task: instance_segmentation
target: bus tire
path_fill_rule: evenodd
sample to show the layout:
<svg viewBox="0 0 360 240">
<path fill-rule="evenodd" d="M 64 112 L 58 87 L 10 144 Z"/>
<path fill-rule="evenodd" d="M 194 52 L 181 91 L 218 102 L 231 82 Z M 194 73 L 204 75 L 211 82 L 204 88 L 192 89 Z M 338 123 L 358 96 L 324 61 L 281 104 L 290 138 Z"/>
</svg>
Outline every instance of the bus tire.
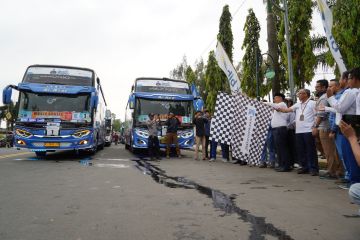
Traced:
<svg viewBox="0 0 360 240">
<path fill-rule="evenodd" d="M 41 151 L 43 152 L 35 152 L 36 156 L 39 158 L 44 158 L 46 155 L 46 151 Z"/>
</svg>

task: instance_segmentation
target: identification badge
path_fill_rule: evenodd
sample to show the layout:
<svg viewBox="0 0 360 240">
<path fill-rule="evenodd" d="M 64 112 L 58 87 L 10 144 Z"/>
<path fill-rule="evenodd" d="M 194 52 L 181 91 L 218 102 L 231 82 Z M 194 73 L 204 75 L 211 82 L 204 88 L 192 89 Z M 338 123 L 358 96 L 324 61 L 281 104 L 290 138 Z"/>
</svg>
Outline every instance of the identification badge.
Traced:
<svg viewBox="0 0 360 240">
<path fill-rule="evenodd" d="M 300 121 L 304 121 L 304 115 L 302 113 L 300 116 L 300 120 L 299 118 Z"/>
</svg>

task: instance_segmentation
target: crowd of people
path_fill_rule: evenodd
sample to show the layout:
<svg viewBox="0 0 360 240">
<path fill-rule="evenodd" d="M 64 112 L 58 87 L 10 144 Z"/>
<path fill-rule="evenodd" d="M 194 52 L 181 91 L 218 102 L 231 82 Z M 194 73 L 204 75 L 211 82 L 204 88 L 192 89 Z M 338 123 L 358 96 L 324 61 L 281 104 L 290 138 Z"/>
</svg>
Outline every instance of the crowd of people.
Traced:
<svg viewBox="0 0 360 240">
<path fill-rule="evenodd" d="M 294 104 L 291 99 L 286 99 L 283 93 L 274 94 L 273 103 L 263 102 L 274 109 L 265 145 L 262 152 L 260 168 L 273 168 L 278 172 L 288 172 L 297 167 L 297 174 L 309 174 L 313 176 L 319 176 L 319 164 L 318 157 L 323 156 L 327 162 L 327 170 L 319 177 L 327 179 L 334 179 L 342 189 L 350 189 L 349 193 L 353 201 L 360 205 L 360 152 L 358 128 L 354 126 L 360 124 L 360 118 L 355 116 L 360 115 L 360 94 L 358 94 L 360 85 L 360 68 L 356 68 L 348 72 L 344 72 L 339 80 L 335 79 L 329 80 L 320 80 L 316 82 L 315 91 L 315 96 L 311 96 L 310 89 L 301 89 L 297 92 L 298 102 Z M 216 161 L 218 142 L 214 140 L 209 140 L 210 135 L 211 115 L 209 111 L 196 111 L 193 121 L 195 128 L 195 152 L 194 159 L 199 161 L 199 150 L 201 145 L 201 160 Z M 166 157 L 169 158 L 171 145 L 175 144 L 177 157 L 181 158 L 177 135 L 180 122 L 173 113 L 170 113 L 165 124 L 167 128 L 166 139 Z M 160 122 L 158 115 L 149 114 L 149 120 L 147 124 L 149 132 L 149 154 L 151 159 L 160 159 L 159 148 L 158 130 Z M 222 161 L 230 163 L 230 148 L 227 144 L 221 144 Z M 246 159 L 236 159 L 232 157 L 232 163 L 237 163 L 241 165 L 247 165 Z"/>
</svg>

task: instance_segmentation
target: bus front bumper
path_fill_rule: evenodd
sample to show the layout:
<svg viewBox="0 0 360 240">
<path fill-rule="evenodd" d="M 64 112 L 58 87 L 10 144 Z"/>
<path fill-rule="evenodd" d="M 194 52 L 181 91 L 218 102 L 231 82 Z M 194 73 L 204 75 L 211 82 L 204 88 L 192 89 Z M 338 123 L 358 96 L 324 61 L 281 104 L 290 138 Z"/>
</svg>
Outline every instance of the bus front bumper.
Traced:
<svg viewBox="0 0 360 240">
<path fill-rule="evenodd" d="M 35 152 L 38 151 L 51 151 L 70 150 L 91 149 L 93 146 L 93 141 L 91 137 L 79 138 L 79 139 L 71 137 L 67 138 L 36 138 L 34 137 L 30 138 L 26 138 L 16 137 L 14 141 L 14 147 L 19 149 L 28 149 Z"/>
</svg>

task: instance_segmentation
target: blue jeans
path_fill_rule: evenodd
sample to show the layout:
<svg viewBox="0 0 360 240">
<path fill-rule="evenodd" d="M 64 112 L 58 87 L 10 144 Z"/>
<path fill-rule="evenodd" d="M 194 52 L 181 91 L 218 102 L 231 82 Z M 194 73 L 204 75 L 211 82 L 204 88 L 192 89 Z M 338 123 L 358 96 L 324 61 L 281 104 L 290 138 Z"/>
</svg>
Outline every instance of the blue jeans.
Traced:
<svg viewBox="0 0 360 240">
<path fill-rule="evenodd" d="M 350 144 L 348 140 L 344 137 L 342 140 L 342 146 L 341 144 L 343 156 L 346 167 L 348 169 L 349 173 L 349 179 L 351 184 L 358 183 L 360 183 L 360 168 L 357 163 Z"/>
<path fill-rule="evenodd" d="M 267 156 L 269 152 L 269 163 L 275 163 L 276 158 L 275 153 L 274 139 L 273 136 L 272 131 L 270 128 L 268 132 L 267 138 L 264 145 L 263 150 L 260 161 L 263 163 L 267 162 Z"/>
<path fill-rule="evenodd" d="M 346 165 L 344 161 L 342 147 L 341 147 L 344 136 L 337 131 L 335 140 L 335 144 L 337 149 L 338 155 L 343 165 L 344 169 L 344 178 L 348 180 L 350 180 L 350 178 L 348 170 Z"/>
<path fill-rule="evenodd" d="M 301 165 L 302 168 L 306 171 L 314 172 L 318 172 L 319 170 L 318 163 L 318 159 L 315 144 L 315 140 L 311 132 L 307 133 L 297 133 L 296 136 L 296 144 L 297 150 L 298 160 Z"/>
<path fill-rule="evenodd" d="M 216 159 L 217 152 L 217 148 L 218 142 L 214 140 L 211 140 L 211 145 L 210 158 Z M 221 142 L 222 158 L 227 159 L 229 159 L 229 146 L 225 144 L 223 144 Z"/>
</svg>

